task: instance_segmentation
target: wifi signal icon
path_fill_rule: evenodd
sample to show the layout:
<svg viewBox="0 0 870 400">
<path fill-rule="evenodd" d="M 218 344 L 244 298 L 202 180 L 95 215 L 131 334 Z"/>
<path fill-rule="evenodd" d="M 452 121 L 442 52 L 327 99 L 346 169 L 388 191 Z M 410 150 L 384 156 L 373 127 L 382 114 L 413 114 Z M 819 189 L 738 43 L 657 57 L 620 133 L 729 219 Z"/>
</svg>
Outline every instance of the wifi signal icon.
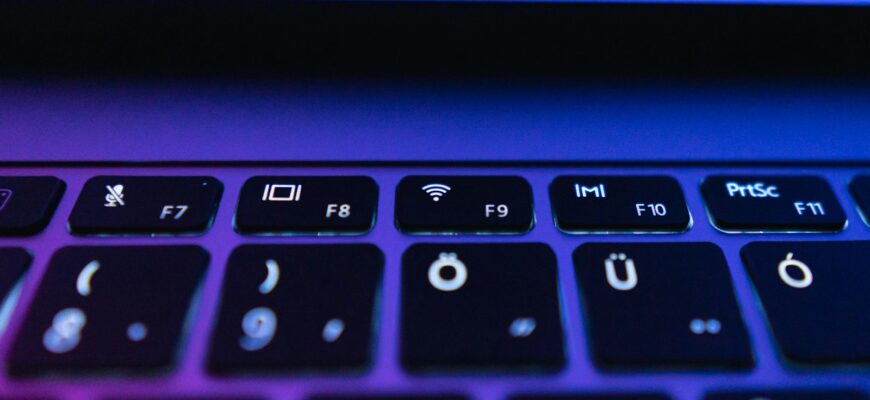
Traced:
<svg viewBox="0 0 870 400">
<path fill-rule="evenodd" d="M 422 187 L 422 190 L 426 192 L 430 196 L 432 200 L 436 202 L 449 191 L 452 189 L 448 186 L 443 184 L 436 183 L 432 184 L 429 184 Z"/>
</svg>

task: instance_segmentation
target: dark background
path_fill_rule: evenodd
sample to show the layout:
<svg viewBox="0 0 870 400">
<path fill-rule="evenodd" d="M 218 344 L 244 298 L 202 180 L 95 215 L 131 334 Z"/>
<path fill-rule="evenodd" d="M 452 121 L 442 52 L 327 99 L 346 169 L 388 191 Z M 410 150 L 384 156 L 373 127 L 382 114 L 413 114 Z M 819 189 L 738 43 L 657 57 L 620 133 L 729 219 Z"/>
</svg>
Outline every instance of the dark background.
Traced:
<svg viewBox="0 0 870 400">
<path fill-rule="evenodd" d="M 304 77 L 367 76 L 371 77 L 458 76 L 482 77 L 513 76 L 705 77 L 709 76 L 790 77 L 870 77 L 870 7 L 637 4 L 599 4 L 324 2 L 225 0 L 148 1 L 144 0 L 78 0 L 72 1 L 18 0 L 0 2 L 0 75 L 149 76 L 277 76 Z"/>
</svg>

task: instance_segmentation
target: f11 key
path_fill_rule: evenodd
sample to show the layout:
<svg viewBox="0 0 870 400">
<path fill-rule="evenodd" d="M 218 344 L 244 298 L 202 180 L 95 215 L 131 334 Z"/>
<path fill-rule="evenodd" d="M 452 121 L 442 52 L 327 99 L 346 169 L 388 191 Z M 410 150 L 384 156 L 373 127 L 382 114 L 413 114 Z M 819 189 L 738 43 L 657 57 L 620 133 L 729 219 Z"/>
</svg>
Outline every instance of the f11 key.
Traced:
<svg viewBox="0 0 870 400">
<path fill-rule="evenodd" d="M 126 234 L 182 233 L 199 232 L 206 230 L 211 222 L 222 190 L 222 184 L 212 177 L 144 177 L 122 176 L 98 176 L 89 180 L 84 187 L 76 203 L 69 220 L 70 229 L 75 233 L 88 234 Z"/>
<path fill-rule="evenodd" d="M 827 182 L 820 177 L 812 176 L 710 176 L 703 182 L 701 189 L 713 222 L 720 230 L 737 232 L 748 231 L 756 232 L 771 231 L 839 231 L 846 225 L 846 217 L 844 212 Z"/>
</svg>

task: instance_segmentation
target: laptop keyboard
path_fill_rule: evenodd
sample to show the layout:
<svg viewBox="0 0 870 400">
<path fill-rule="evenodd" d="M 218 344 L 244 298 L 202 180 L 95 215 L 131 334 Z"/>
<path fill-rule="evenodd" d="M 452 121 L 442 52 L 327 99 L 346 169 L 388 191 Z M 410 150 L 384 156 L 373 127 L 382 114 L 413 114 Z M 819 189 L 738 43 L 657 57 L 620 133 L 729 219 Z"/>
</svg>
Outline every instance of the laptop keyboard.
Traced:
<svg viewBox="0 0 870 400">
<path fill-rule="evenodd" d="M 80 166 L 0 167 L 0 358 L 0 398 L 103 399 L 567 399 L 850 400 L 870 397 L 870 229 L 862 218 L 870 211 L 870 170 L 846 166 L 498 166 L 369 165 L 303 166 Z"/>
</svg>

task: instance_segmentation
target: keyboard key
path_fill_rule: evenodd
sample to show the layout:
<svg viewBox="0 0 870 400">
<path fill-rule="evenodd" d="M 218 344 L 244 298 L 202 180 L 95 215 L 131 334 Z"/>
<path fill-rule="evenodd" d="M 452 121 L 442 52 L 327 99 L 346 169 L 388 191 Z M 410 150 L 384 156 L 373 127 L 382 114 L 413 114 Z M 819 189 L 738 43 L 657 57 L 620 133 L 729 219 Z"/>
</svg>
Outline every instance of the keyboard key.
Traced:
<svg viewBox="0 0 870 400">
<path fill-rule="evenodd" d="M 844 212 L 827 182 L 819 177 L 811 176 L 711 176 L 704 180 L 701 189 L 714 224 L 723 231 L 747 232 L 780 231 L 838 231 L 844 228 L 847 220 Z"/>
<path fill-rule="evenodd" d="M 865 175 L 863 176 L 859 176 L 853 179 L 849 186 L 849 189 L 857 204 L 866 224 L 870 225 L 870 176 Z"/>
<path fill-rule="evenodd" d="M 346 245 L 248 245 L 237 248 L 230 257 L 222 296 L 219 320 L 214 333 L 209 361 L 210 371 L 220 373 L 247 370 L 272 370 L 362 368 L 369 363 L 373 345 L 373 318 L 375 301 L 382 275 L 384 256 L 376 246 L 365 244 Z"/>
<path fill-rule="evenodd" d="M 402 264 L 401 358 L 405 367 L 411 370 L 436 369 L 507 369 L 516 368 L 546 370 L 558 370 L 565 362 L 555 255 L 546 245 L 538 243 L 519 243 L 515 244 L 415 244 L 404 253 Z"/>
<path fill-rule="evenodd" d="M 440 394 L 436 395 L 405 395 L 394 394 L 390 395 L 316 395 L 309 398 L 311 400 L 466 400 L 468 397 L 457 395 Z"/>
<path fill-rule="evenodd" d="M 422 395 L 406 394 L 408 395 L 396 394 L 384 395 L 370 394 L 365 395 L 317 395 L 308 398 L 311 400 L 466 400 L 468 397 L 448 394 L 439 394 L 435 395 L 431 394 Z"/>
<path fill-rule="evenodd" d="M 150 372 L 169 367 L 173 360 L 188 310 L 208 264 L 209 256 L 202 248 L 195 246 L 163 246 L 159 247 L 66 247 L 57 251 L 51 261 L 16 339 L 8 360 L 9 371 L 14 375 L 30 375 L 53 372 L 71 373 L 116 370 L 135 372 Z"/>
<path fill-rule="evenodd" d="M 222 189 L 222 184 L 212 177 L 149 177 L 127 176 L 99 176 L 90 179 L 84 187 L 76 203 L 69 220 L 70 229 L 75 233 L 86 234 L 127 234 L 188 233 L 205 231 L 209 226 L 214 216 Z"/>
<path fill-rule="evenodd" d="M 563 395 L 517 395 L 509 397 L 512 400 L 668 400 L 669 397 L 659 394 L 644 394 L 633 393 L 629 394 L 585 394 Z"/>
<path fill-rule="evenodd" d="M 753 242 L 743 247 L 741 254 L 755 286 L 774 334 L 781 350 L 789 360 L 806 363 L 870 363 L 870 319 L 867 314 L 870 309 L 870 294 L 865 283 L 870 281 L 870 271 L 867 267 L 867 261 L 870 257 L 870 241 L 834 241 L 828 242 Z"/>
<path fill-rule="evenodd" d="M 148 396 L 113 396 L 104 398 L 104 400 L 264 400 L 263 398 L 259 397 L 239 395 L 229 395 L 207 396 L 199 395 L 193 396 L 171 395 L 150 395 Z"/>
<path fill-rule="evenodd" d="M 550 186 L 550 196 L 556 224 L 559 229 L 566 232 L 681 232 L 689 227 L 691 220 L 682 190 L 674 178 L 663 176 L 560 176 L 554 180 Z"/>
<path fill-rule="evenodd" d="M 20 248 L 0 247 L 0 301 L 6 297 L 18 283 L 25 272 L 28 268 L 32 260 L 31 255 L 25 250 Z"/>
<path fill-rule="evenodd" d="M 773 391 L 719 392 L 706 395 L 703 400 L 868 400 L 867 396 L 859 391 L 851 391 L 843 390 L 827 391 L 819 390 L 801 391 L 790 389 L 791 390 Z"/>
<path fill-rule="evenodd" d="M 0 236 L 32 235 L 38 233 L 46 227 L 52 216 L 65 190 L 65 183 L 57 178 L 53 177 L 0 177 Z"/>
<path fill-rule="evenodd" d="M 238 232 L 267 234 L 274 233 L 325 234 L 362 234 L 368 232 L 374 225 L 378 196 L 378 187 L 371 178 L 362 176 L 334 177 L 266 176 L 260 176 L 249 179 L 244 185 L 240 195 L 235 222 Z"/>
<path fill-rule="evenodd" d="M 594 361 L 602 367 L 705 367 L 744 368 L 754 364 L 749 341 L 735 298 L 728 267 L 720 249 L 711 243 L 588 243 L 578 247 L 573 256 L 576 274 L 587 316 L 587 324 Z"/>
<path fill-rule="evenodd" d="M 476 177 L 470 176 L 409 176 L 401 180 L 396 190 L 396 226 L 405 233 L 435 233 L 440 234 L 463 233 L 521 233 L 529 231 L 534 223 L 534 215 L 531 189 L 527 181 L 519 177 L 509 176 Z"/>
</svg>

